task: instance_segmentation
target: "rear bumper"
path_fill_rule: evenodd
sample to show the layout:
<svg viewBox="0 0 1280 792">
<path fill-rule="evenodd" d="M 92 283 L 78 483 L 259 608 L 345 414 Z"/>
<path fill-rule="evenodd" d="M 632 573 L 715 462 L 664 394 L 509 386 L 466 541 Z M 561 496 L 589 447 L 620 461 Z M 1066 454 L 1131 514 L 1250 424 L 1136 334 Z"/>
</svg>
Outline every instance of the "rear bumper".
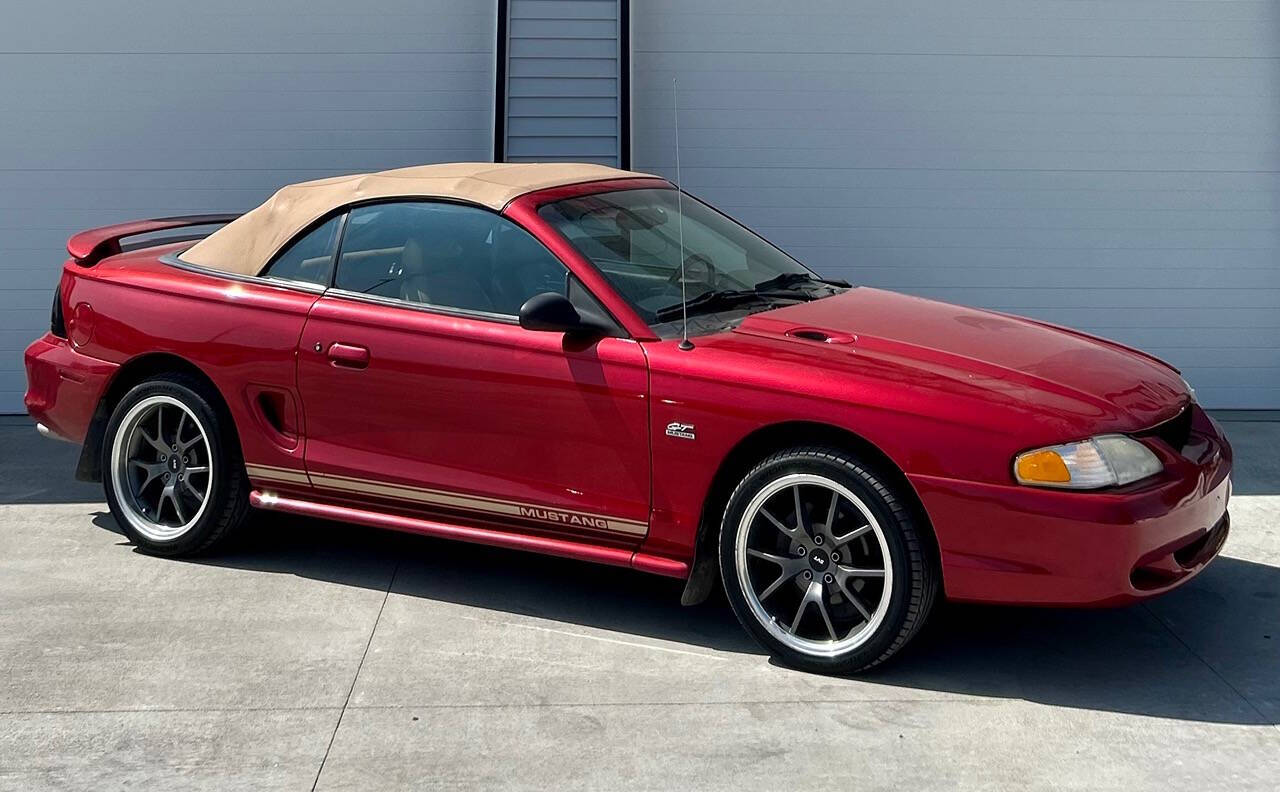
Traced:
<svg viewBox="0 0 1280 792">
<path fill-rule="evenodd" d="M 1232 457 L 1231 447 L 1216 425 L 1198 407 L 1190 441 L 1179 453 L 1157 440 L 1150 445 L 1166 466 L 1158 479 L 1114 492 L 1087 493 L 1044 490 L 1014 485 L 994 485 L 925 477 L 911 477 L 938 534 L 947 597 L 957 600 L 992 603 L 1079 606 L 1121 605 L 1156 596 L 1188 581 L 1218 555 L 1229 530 L 1228 506 Z"/>
<path fill-rule="evenodd" d="M 118 368 L 116 364 L 103 361 L 76 352 L 66 340 L 47 333 L 28 347 L 24 355 L 27 377 L 27 389 L 24 401 L 29 415 L 50 435 L 76 443 L 83 443 L 98 403 L 111 377 Z"/>
</svg>

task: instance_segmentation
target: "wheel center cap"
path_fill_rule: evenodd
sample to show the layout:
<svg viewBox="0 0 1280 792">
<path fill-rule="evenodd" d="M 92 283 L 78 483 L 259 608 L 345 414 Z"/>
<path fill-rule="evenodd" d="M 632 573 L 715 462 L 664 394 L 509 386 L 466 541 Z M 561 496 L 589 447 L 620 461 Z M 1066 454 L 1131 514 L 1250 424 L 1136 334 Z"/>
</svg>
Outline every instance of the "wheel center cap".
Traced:
<svg viewBox="0 0 1280 792">
<path fill-rule="evenodd" d="M 829 566 L 829 559 L 826 553 L 821 550 L 813 550 L 809 556 L 809 563 L 813 570 L 818 571 L 823 571 Z"/>
<path fill-rule="evenodd" d="M 169 456 L 168 465 L 170 471 L 177 473 L 181 467 L 181 463 L 180 458 L 176 456 Z"/>
</svg>

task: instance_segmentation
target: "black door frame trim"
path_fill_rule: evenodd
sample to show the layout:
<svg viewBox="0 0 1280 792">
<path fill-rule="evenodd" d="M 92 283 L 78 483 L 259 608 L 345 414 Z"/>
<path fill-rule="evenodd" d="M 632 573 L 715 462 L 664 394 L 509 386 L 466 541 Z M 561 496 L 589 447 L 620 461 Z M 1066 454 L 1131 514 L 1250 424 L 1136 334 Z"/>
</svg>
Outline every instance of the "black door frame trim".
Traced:
<svg viewBox="0 0 1280 792">
<path fill-rule="evenodd" d="M 619 131 L 619 168 L 626 170 L 631 169 L 631 49 L 630 0 L 618 0 L 619 26 L 619 113 L 618 117 Z"/>
<path fill-rule="evenodd" d="M 509 0 L 497 0 L 497 14 L 495 54 L 494 123 L 493 152 L 493 162 L 498 163 L 505 161 L 506 116 L 508 43 Z"/>
<path fill-rule="evenodd" d="M 619 168 L 626 169 L 631 168 L 631 5 L 630 0 L 616 0 L 618 4 L 619 23 L 618 46 L 618 146 Z M 493 162 L 504 162 L 506 157 L 507 99 L 510 0 L 496 0 L 497 23 L 496 27 L 494 105 Z"/>
</svg>

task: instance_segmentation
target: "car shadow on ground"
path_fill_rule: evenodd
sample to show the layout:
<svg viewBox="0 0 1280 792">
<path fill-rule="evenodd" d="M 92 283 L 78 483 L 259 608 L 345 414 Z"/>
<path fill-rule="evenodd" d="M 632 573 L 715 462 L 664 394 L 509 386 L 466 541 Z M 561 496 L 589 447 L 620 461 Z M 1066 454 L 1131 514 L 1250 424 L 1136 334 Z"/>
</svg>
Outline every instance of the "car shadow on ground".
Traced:
<svg viewBox="0 0 1280 792">
<path fill-rule="evenodd" d="M 1242 724 L 1276 724 L 1280 716 L 1280 568 L 1222 556 L 1192 583 L 1150 604 L 1111 610 L 1029 609 L 942 604 L 926 630 L 896 660 L 864 676 L 867 683 L 964 695 L 1021 699 L 1051 705 L 1179 719 Z M 276 514 L 257 513 L 235 544 L 219 555 L 176 563 L 195 563 L 291 575 L 385 591 L 394 574 L 393 593 L 602 629 L 767 659 L 738 625 L 721 594 L 691 609 L 679 605 L 679 582 L 625 570 L 524 553 Z M 95 525 L 120 533 L 111 515 L 98 512 Z"/>
<path fill-rule="evenodd" d="M 0 505 L 13 504 L 41 504 L 94 503 L 103 501 L 103 486 L 99 483 L 77 482 L 74 477 L 80 453 L 80 446 L 43 437 L 36 432 L 34 422 L 25 416 L 0 416 Z"/>
</svg>

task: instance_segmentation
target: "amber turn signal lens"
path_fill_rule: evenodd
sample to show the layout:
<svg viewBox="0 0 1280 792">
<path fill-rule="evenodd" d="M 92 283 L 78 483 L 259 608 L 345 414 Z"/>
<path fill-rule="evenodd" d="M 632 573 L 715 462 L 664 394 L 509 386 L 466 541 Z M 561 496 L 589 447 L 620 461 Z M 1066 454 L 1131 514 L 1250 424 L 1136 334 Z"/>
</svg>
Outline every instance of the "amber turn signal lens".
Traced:
<svg viewBox="0 0 1280 792">
<path fill-rule="evenodd" d="M 1041 450 L 1021 455 L 1017 458 L 1016 467 L 1017 478 L 1024 483 L 1064 484 L 1071 482 L 1070 473 L 1060 454 L 1050 450 Z"/>
</svg>

